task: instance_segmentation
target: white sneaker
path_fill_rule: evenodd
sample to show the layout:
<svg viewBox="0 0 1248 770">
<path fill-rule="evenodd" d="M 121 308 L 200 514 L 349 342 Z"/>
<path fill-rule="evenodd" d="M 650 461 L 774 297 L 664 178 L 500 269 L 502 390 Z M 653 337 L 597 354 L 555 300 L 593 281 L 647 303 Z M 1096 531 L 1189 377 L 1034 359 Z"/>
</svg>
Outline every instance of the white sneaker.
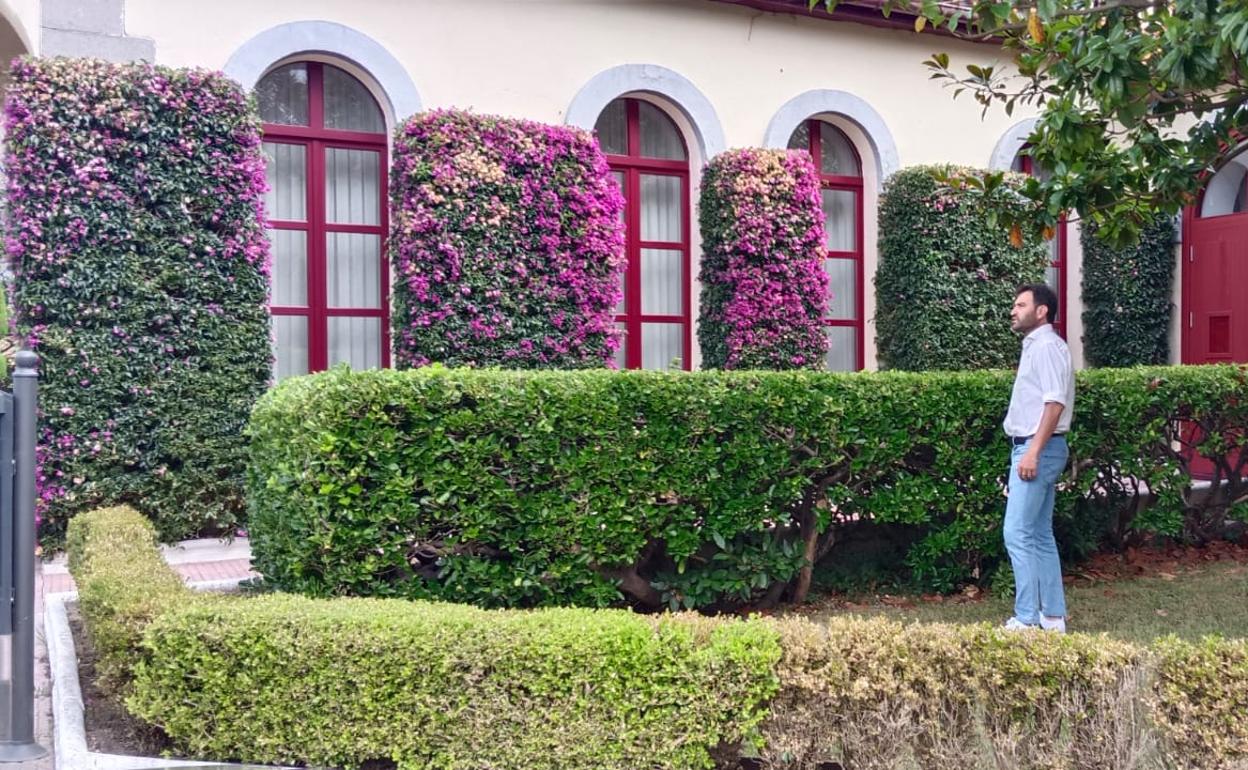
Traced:
<svg viewBox="0 0 1248 770">
<path fill-rule="evenodd" d="M 1039 629 L 1039 626 L 1028 624 L 1021 621 L 1016 617 L 1010 617 L 1003 626 L 1004 631 L 1017 632 Z"/>
<path fill-rule="evenodd" d="M 1064 617 L 1051 618 L 1047 616 L 1041 615 L 1040 623 L 1040 627 L 1045 630 L 1060 633 L 1066 633 L 1066 623 Z"/>
</svg>

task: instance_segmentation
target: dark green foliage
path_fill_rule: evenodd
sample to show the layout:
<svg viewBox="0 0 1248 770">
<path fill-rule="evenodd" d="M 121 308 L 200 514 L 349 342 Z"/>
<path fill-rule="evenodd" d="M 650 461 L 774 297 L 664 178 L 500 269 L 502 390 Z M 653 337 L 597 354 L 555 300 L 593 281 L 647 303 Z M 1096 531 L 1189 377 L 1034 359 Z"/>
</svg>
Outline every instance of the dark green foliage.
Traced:
<svg viewBox="0 0 1248 770">
<path fill-rule="evenodd" d="M 20 336 L 41 356 L 41 391 L 39 505 L 42 541 L 59 543 L 70 516 L 101 505 L 129 503 L 151 517 L 163 539 L 232 531 L 244 513 L 241 478 L 245 446 L 241 435 L 248 412 L 269 380 L 268 247 L 262 223 L 264 169 L 258 121 L 238 84 L 221 74 L 91 60 L 25 59 L 15 62 L 7 102 L 7 248 L 14 275 L 13 310 Z"/>
<path fill-rule="evenodd" d="M 972 171 L 955 167 L 909 167 L 890 176 L 881 199 L 879 222 L 879 265 L 876 275 L 878 356 L 882 368 L 918 371 L 1013 367 L 1017 361 L 1020 342 L 1009 326 L 1009 313 L 1018 284 L 1042 281 L 1049 258 L 1048 244 L 1033 236 L 1022 236 L 1022 247 L 1011 245 L 1009 232 L 995 220 L 997 208 L 1024 207 L 1016 192 L 1025 178 L 1008 173 L 999 187 L 987 193 L 976 187 Z M 984 204 L 989 198 L 996 202 L 993 209 Z"/>
<path fill-rule="evenodd" d="M 1013 380 L 1010 372 L 837 374 L 809 372 L 516 372 L 445 370 L 354 373 L 341 369 L 287 382 L 265 395 L 253 413 L 249 492 L 253 554 L 258 570 L 281 587 L 314 595 L 348 594 L 450 599 L 487 606 L 608 605 L 624 598 L 643 606 L 675 605 L 715 609 L 776 600 L 792 591 L 808 545 L 816 557 L 835 559 L 838 532 L 852 521 L 892 524 L 897 540 L 905 542 L 908 576 L 927 588 L 950 589 L 1001 562 L 1002 480 L 1009 458 L 1000 425 Z M 1113 506 L 1116 527 L 1203 537 L 1227 507 L 1189 495 L 1190 466 L 1172 447 L 1187 419 L 1204 427 L 1203 454 L 1225 460 L 1227 447 L 1248 443 L 1248 382 L 1239 367 L 1210 366 L 1080 372 L 1071 452 L 1078 473 L 1058 498 L 1058 518 L 1074 517 L 1079 499 Z M 1132 518 L 1130 478 L 1143 480 L 1161 502 L 1141 518 Z M 1080 551 L 1094 535 L 1072 526 Z"/>
<path fill-rule="evenodd" d="M 1139 243 L 1130 247 L 1115 249 L 1097 238 L 1097 226 L 1087 222 L 1082 230 L 1083 260 L 1082 290 L 1085 357 L 1092 366 L 1115 367 L 1164 364 L 1169 360 L 1169 325 L 1173 307 L 1171 302 L 1175 259 L 1173 219 L 1162 215 L 1141 232 Z"/>
</svg>

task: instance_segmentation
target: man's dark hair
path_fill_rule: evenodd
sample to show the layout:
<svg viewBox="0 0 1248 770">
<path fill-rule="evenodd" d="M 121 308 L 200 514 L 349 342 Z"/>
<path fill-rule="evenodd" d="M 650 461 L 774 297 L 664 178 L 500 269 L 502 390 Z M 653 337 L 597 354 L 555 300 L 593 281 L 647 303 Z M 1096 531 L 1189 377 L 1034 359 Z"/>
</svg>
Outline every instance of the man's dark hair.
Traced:
<svg viewBox="0 0 1248 770">
<path fill-rule="evenodd" d="M 1059 311 L 1059 304 L 1057 296 L 1051 287 L 1043 283 L 1021 284 L 1016 290 L 1015 297 L 1031 291 L 1034 303 L 1037 307 L 1042 305 L 1048 308 L 1047 323 L 1056 323 Z"/>
</svg>

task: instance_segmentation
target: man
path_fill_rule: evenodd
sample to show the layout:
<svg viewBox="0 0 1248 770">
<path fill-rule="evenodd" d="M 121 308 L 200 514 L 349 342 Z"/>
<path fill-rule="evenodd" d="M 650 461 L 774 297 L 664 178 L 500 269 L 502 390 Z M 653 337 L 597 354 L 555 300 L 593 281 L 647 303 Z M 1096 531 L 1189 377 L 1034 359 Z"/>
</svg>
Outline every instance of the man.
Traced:
<svg viewBox="0 0 1248 770">
<path fill-rule="evenodd" d="M 1059 312 L 1057 295 L 1045 284 L 1029 284 L 1018 287 L 1011 314 L 1011 329 L 1023 336 L 1021 357 L 1004 426 L 1012 449 L 1003 535 L 1015 576 L 1015 611 L 1004 627 L 1010 630 L 1040 628 L 1064 633 L 1066 611 L 1060 563 L 1052 526 L 1056 481 L 1067 464 L 1068 452 L 1065 436 L 1070 427 L 1074 401 L 1073 367 L 1067 344 L 1051 327 Z"/>
</svg>

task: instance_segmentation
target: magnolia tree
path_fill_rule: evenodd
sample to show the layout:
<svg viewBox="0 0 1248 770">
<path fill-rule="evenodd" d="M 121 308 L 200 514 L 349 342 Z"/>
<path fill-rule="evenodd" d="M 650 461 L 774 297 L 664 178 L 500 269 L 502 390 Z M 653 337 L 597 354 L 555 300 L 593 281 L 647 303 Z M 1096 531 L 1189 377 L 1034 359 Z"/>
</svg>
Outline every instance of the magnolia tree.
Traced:
<svg viewBox="0 0 1248 770">
<path fill-rule="evenodd" d="M 1028 141 L 1034 162 L 1052 171 L 1050 178 L 1030 180 L 1022 192 L 1036 205 L 1022 218 L 1000 213 L 1018 241 L 1023 227 L 1052 228 L 1064 212 L 1074 211 L 1098 224 L 1101 238 L 1116 245 L 1131 243 L 1158 212 L 1173 213 L 1194 200 L 1204 177 L 1240 138 L 1239 128 L 1248 118 L 1248 84 L 1243 63 L 1248 52 L 1248 11 L 1242 3 L 1225 0 L 1031 0 L 1021 2 L 982 0 L 954 4 L 925 0 L 883 0 L 882 11 L 913 14 L 917 32 L 939 25 L 958 38 L 998 41 L 1014 58 L 1010 67 L 966 66 L 963 75 L 945 53 L 936 54 L 924 64 L 958 93 L 969 92 L 986 110 L 996 105 L 1011 113 L 1019 104 L 1039 109 L 1039 121 Z M 1001 185 L 1002 174 L 989 172 L 976 181 L 985 188 Z M 809 0 L 811 7 L 835 8 L 838 0 Z"/>
</svg>

